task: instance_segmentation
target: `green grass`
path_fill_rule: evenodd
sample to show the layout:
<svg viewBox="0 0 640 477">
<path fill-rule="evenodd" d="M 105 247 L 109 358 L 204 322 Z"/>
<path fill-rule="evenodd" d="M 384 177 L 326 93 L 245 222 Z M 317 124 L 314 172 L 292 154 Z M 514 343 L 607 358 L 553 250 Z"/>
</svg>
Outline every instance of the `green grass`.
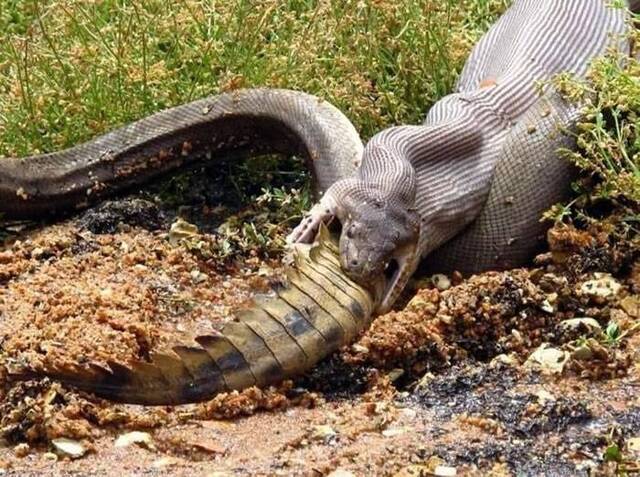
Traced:
<svg viewBox="0 0 640 477">
<path fill-rule="evenodd" d="M 450 90 L 472 46 L 505 7 L 508 0 L 223 0 L 183 0 L 172 2 L 157 0 L 0 0 L 0 156 L 17 156 L 50 151 L 69 146 L 153 112 L 211 94 L 240 87 L 265 86 L 300 89 L 329 99 L 348 115 L 365 139 L 388 125 L 419 122 L 430 105 Z"/>
<path fill-rule="evenodd" d="M 545 216 L 560 221 L 572 221 L 576 219 L 584 224 L 597 224 L 606 219 L 625 238 L 640 235 L 640 61 L 636 58 L 622 58 L 619 53 L 612 52 L 594 62 L 586 79 L 578 82 L 566 75 L 560 76 L 554 81 L 567 99 L 582 101 L 585 105 L 582 118 L 575 133 L 577 149 L 564 151 L 564 156 L 576 164 L 583 172 L 583 178 L 575 184 L 577 195 L 569 204 L 556 205 Z M 640 29 L 632 33 L 632 44 L 640 45 Z"/>
</svg>

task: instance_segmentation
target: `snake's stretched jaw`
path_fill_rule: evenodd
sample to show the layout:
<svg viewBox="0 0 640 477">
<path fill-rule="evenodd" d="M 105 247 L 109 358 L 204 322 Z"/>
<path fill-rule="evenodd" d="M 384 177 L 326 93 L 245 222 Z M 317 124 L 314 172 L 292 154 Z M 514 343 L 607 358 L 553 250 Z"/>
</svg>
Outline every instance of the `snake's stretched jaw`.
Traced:
<svg viewBox="0 0 640 477">
<path fill-rule="evenodd" d="M 420 260 L 420 256 L 418 252 L 417 245 L 413 244 L 398 250 L 397 254 L 391 259 L 385 268 L 385 279 L 383 283 L 382 292 L 375 290 L 375 296 L 379 298 L 376 313 L 381 314 L 388 312 L 396 301 L 412 275 L 416 269 Z"/>
</svg>

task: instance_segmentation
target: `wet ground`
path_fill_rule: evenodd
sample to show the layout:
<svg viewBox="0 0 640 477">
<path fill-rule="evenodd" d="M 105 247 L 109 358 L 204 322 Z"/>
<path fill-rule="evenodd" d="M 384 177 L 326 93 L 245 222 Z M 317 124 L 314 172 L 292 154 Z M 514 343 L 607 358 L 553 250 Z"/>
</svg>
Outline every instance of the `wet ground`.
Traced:
<svg viewBox="0 0 640 477">
<path fill-rule="evenodd" d="M 221 264 L 169 239 L 173 214 L 146 200 L 126 200 L 104 205 L 59 224 L 22 232 L 0 250 L 0 430 L 3 441 L 0 451 L 0 472 L 9 475 L 348 475 L 608 475 L 640 468 L 640 366 L 638 358 L 640 311 L 640 268 L 635 247 L 612 244 L 606 235 L 559 228 L 550 234 L 551 253 L 538 257 L 533 268 L 483 274 L 473 277 L 417 277 L 403 309 L 381 316 L 358 341 L 296 381 L 271 389 L 228 394 L 198 405 L 148 408 L 113 404 L 65 388 L 42 377 L 18 382 L 9 376 L 20 370 L 67 362 L 83 363 L 146 358 L 150 351 L 186 342 L 228 319 L 229 312 L 280 279 L 280 261 L 253 253 Z"/>
</svg>

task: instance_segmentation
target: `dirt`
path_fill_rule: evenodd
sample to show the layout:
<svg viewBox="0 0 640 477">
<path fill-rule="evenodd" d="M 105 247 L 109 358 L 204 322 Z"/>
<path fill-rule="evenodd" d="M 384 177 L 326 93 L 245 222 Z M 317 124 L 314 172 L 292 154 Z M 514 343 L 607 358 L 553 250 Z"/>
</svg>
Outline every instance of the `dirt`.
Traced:
<svg viewBox="0 0 640 477">
<path fill-rule="evenodd" d="M 23 233 L 0 250 L 0 434 L 0 471 L 7 475 L 325 475 L 445 475 L 455 469 L 458 475 L 588 475 L 613 475 L 617 467 L 638 468 L 633 439 L 640 436 L 640 367 L 637 354 L 640 336 L 632 331 L 640 318 L 640 268 L 636 248 L 612 244 L 605 233 L 583 233 L 566 227 L 549 233 L 550 252 L 536 259 L 535 268 L 486 273 L 465 279 L 454 275 L 452 287 L 440 291 L 422 276 L 416 280 L 405 307 L 378 318 L 361 338 L 299 379 L 271 389 L 221 395 L 205 403 L 184 406 L 146 407 L 113 404 L 63 387 L 42 377 L 18 382 L 9 376 L 17 371 L 65 362 L 84 363 L 147 357 L 150 351 L 186 342 L 229 319 L 229 312 L 280 279 L 280 261 L 248 256 L 222 267 L 168 240 L 169 219 L 154 203 L 134 201 L 103 205 L 64 222 Z M 134 430 L 148 433 L 148 441 L 117 448 L 115 439 Z M 81 445 L 85 454 L 73 459 L 55 447 L 61 437 Z M 535 361 L 544 345 L 566 360 Z M 618 462 L 604 460 L 605 449 L 620 451 Z M 618 332 L 607 324 L 617 322 Z"/>
</svg>

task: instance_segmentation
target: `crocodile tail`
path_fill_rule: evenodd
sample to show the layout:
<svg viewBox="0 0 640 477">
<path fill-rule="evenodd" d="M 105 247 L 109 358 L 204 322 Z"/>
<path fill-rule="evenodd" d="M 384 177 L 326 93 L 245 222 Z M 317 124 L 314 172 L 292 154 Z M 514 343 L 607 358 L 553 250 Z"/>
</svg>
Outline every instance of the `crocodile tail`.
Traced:
<svg viewBox="0 0 640 477">
<path fill-rule="evenodd" d="M 153 353 L 149 362 L 133 361 L 126 364 L 108 361 L 107 366 L 89 365 L 65 365 L 39 373 L 73 387 L 113 401 L 136 404 L 155 405 L 181 404 L 206 400 L 221 392 L 244 389 L 253 386 L 266 386 L 307 371 L 322 359 L 349 342 L 370 323 L 374 306 L 370 293 L 346 277 L 340 268 L 336 247 L 324 228 L 313 246 L 299 245 L 294 253 L 296 260 L 288 276 L 288 283 L 277 289 L 273 297 L 256 300 L 252 307 L 236 313 L 236 320 L 225 325 L 219 333 L 196 337 L 194 346 L 175 346 L 169 353 Z"/>
</svg>

